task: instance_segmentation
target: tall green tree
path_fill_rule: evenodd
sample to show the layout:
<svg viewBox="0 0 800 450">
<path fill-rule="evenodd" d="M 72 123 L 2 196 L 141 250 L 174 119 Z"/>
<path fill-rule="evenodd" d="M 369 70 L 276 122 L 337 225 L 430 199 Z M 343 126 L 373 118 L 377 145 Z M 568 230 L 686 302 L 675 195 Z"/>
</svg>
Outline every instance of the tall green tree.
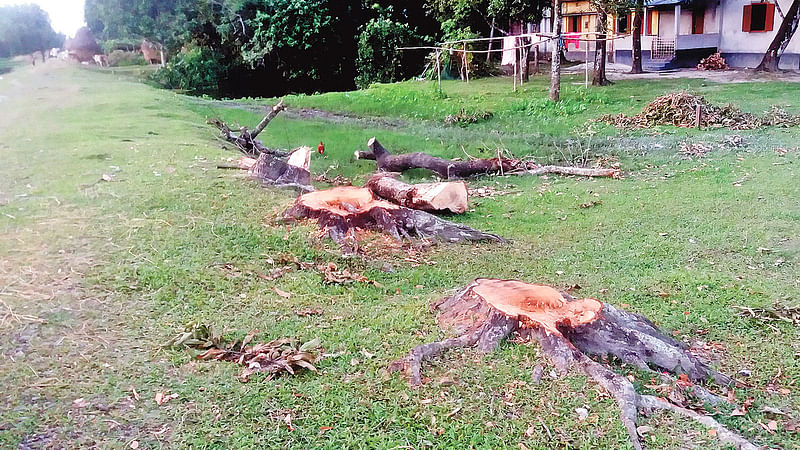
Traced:
<svg viewBox="0 0 800 450">
<path fill-rule="evenodd" d="M 0 6 L 0 57 L 7 57 L 39 51 L 44 52 L 54 47 L 61 47 L 65 37 L 53 31 L 48 14 L 35 4 L 26 4 L 11 6 Z"/>
</svg>

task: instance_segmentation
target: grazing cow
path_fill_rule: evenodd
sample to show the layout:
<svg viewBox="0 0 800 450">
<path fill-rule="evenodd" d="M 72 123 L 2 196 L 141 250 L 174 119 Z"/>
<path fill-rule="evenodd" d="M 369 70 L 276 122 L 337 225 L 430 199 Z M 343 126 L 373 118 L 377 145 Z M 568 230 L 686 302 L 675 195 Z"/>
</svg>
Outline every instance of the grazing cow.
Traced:
<svg viewBox="0 0 800 450">
<path fill-rule="evenodd" d="M 94 62 L 101 67 L 108 67 L 108 60 L 106 55 L 102 54 L 97 54 L 93 56 L 93 58 Z"/>
<path fill-rule="evenodd" d="M 59 48 L 52 48 L 49 52 L 49 58 L 57 58 L 59 54 L 60 50 Z"/>
</svg>

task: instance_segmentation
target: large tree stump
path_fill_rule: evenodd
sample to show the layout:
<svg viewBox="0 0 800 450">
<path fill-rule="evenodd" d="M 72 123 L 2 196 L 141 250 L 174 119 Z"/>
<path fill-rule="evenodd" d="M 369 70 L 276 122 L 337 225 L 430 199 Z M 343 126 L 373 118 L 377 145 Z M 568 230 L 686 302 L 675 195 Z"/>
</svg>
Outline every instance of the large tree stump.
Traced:
<svg viewBox="0 0 800 450">
<path fill-rule="evenodd" d="M 449 182 L 427 183 L 411 185 L 403 182 L 395 178 L 396 173 L 378 173 L 371 177 L 365 185 L 376 195 L 397 204 L 414 209 L 429 211 L 448 211 L 458 214 L 464 213 L 467 209 L 468 203 L 468 190 L 465 182 Z"/>
<path fill-rule="evenodd" d="M 378 200 L 369 189 L 361 187 L 343 186 L 309 193 L 297 197 L 293 206 L 284 213 L 286 219 L 316 219 L 320 228 L 327 230 L 331 238 L 340 244 L 344 244 L 347 236 L 357 229 L 365 229 L 385 232 L 397 239 L 415 237 L 436 239 L 448 242 L 483 241 L 505 242 L 499 236 L 483 232 L 439 218 L 429 213 L 404 207 L 382 200 Z"/>
<path fill-rule="evenodd" d="M 353 156 L 357 159 L 375 160 L 380 171 L 393 172 L 402 172 L 412 169 L 426 169 L 432 171 L 444 179 L 461 178 L 467 178 L 472 176 L 490 174 L 541 175 L 551 173 L 555 174 L 585 176 L 590 177 L 606 177 L 619 178 L 620 174 L 619 169 L 614 169 L 570 167 L 547 165 L 543 166 L 527 161 L 503 158 L 475 159 L 464 161 L 454 161 L 436 157 L 420 152 L 392 155 L 373 137 L 368 142 L 369 151 L 356 151 Z"/>
<path fill-rule="evenodd" d="M 722 385 L 730 385 L 733 380 L 711 368 L 689 352 L 686 346 L 661 332 L 652 322 L 640 315 L 626 312 L 592 298 L 577 300 L 548 286 L 535 285 L 513 280 L 478 279 L 454 295 L 434 302 L 431 310 L 438 311 L 437 322 L 440 327 L 451 331 L 457 337 L 417 346 L 404 358 L 390 365 L 390 370 L 404 370 L 412 386 L 422 385 L 421 367 L 423 362 L 440 354 L 446 349 L 477 346 L 480 351 L 493 351 L 503 339 L 515 332 L 522 337 L 537 340 L 562 375 L 572 367 L 578 368 L 605 388 L 619 404 L 623 423 L 635 448 L 643 448 L 638 438 L 636 423 L 639 410 L 666 409 L 693 419 L 715 430 L 722 441 L 741 449 L 753 450 L 757 448 L 737 433 L 730 431 L 710 416 L 705 416 L 662 398 L 637 393 L 629 380 L 606 366 L 591 359 L 589 355 L 603 356 L 612 355 L 643 370 L 653 372 L 656 377 L 673 379 L 667 375 L 657 374 L 650 366 L 665 372 L 679 373 L 696 383 L 711 379 Z M 689 392 L 701 399 L 712 402 L 726 401 L 700 385 L 683 382 Z"/>
</svg>

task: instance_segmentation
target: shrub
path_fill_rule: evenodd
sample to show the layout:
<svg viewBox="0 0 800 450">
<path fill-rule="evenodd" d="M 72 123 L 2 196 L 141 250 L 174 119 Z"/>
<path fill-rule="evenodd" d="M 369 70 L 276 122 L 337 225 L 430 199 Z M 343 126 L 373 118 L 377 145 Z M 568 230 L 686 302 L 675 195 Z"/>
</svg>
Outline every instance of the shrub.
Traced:
<svg viewBox="0 0 800 450">
<path fill-rule="evenodd" d="M 141 53 L 132 51 L 114 50 L 107 56 L 109 66 L 114 67 L 119 67 L 139 65 L 145 65 L 146 63 Z"/>
<path fill-rule="evenodd" d="M 151 77 L 152 80 L 166 88 L 186 91 L 195 94 L 204 94 L 215 95 L 219 93 L 219 81 L 225 78 L 228 68 L 222 58 L 218 53 L 207 47 L 194 47 L 178 54 L 164 67 L 155 72 Z"/>
<path fill-rule="evenodd" d="M 408 24 L 395 21 L 388 18 L 370 19 L 359 35 L 357 66 L 358 72 L 356 83 L 358 87 L 365 88 L 376 82 L 393 82 L 408 78 L 416 74 L 424 55 L 413 55 L 397 49 L 397 47 L 411 46 L 420 39 Z"/>
</svg>

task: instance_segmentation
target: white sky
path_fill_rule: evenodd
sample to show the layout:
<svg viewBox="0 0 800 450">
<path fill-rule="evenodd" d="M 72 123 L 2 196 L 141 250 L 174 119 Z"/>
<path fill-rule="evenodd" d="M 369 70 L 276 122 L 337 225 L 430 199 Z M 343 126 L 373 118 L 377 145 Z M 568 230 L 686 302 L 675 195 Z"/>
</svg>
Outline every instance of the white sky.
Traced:
<svg viewBox="0 0 800 450">
<path fill-rule="evenodd" d="M 75 32 L 85 24 L 84 17 L 84 0 L 0 0 L 0 5 L 4 6 L 7 5 L 33 3 L 37 4 L 45 11 L 49 14 L 50 19 L 53 29 L 57 32 L 65 34 L 69 37 L 74 36 Z"/>
</svg>

